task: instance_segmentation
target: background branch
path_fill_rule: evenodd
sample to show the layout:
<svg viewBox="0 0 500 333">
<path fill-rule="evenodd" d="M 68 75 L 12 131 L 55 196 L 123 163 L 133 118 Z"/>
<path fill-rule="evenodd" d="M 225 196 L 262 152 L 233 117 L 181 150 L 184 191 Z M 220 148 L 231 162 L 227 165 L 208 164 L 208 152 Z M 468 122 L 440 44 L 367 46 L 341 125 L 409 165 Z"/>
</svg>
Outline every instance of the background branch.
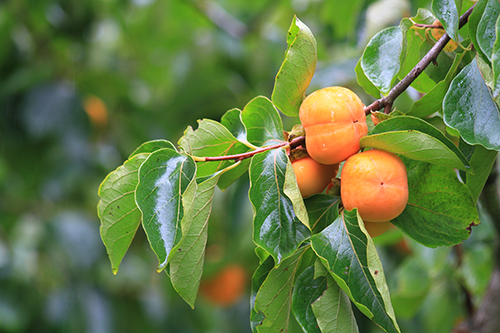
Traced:
<svg viewBox="0 0 500 333">
<path fill-rule="evenodd" d="M 392 88 L 388 95 L 377 100 L 365 108 L 365 113 L 367 114 L 385 108 L 384 112 L 389 113 L 393 103 L 397 97 L 407 89 L 411 84 L 427 67 L 431 62 L 435 62 L 439 54 L 450 40 L 450 38 L 446 32 L 419 62 L 415 66 L 405 77 Z M 460 28 L 467 23 L 469 17 L 472 12 L 475 5 L 474 5 L 466 11 L 460 18 L 459 23 Z"/>
</svg>

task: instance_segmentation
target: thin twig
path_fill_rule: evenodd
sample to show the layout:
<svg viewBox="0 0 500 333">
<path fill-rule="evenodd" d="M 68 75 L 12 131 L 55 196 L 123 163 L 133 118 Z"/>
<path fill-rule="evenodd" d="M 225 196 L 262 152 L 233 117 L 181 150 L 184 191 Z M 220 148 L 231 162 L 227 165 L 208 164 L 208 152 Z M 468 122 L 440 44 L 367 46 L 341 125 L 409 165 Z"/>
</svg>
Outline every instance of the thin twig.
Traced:
<svg viewBox="0 0 500 333">
<path fill-rule="evenodd" d="M 365 108 L 365 113 L 368 114 L 374 111 L 380 110 L 388 105 L 392 105 L 395 99 L 408 88 L 411 84 L 427 67 L 431 62 L 435 62 L 439 54 L 450 40 L 449 34 L 445 33 L 419 62 L 415 66 L 405 77 L 392 88 L 388 95 L 377 100 Z M 471 13 L 475 5 L 474 5 L 466 11 L 460 18 L 459 23 L 459 28 L 466 24 Z"/>
<path fill-rule="evenodd" d="M 214 161 L 233 160 L 238 161 L 250 158 L 259 153 L 274 149 L 281 148 L 288 146 L 292 149 L 305 144 L 305 136 L 300 136 L 293 139 L 289 142 L 285 141 L 271 146 L 259 148 L 249 152 L 239 154 L 231 155 L 220 156 L 206 157 L 195 157 L 195 160 L 200 162 L 209 161 Z"/>
</svg>

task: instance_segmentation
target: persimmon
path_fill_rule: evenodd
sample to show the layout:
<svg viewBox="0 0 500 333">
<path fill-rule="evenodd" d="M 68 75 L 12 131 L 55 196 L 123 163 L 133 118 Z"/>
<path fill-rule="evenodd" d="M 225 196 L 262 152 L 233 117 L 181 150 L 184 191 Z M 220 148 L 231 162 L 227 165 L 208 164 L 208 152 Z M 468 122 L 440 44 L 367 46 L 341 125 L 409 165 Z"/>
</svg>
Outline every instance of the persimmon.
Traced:
<svg viewBox="0 0 500 333">
<path fill-rule="evenodd" d="M 374 222 L 364 221 L 364 225 L 369 235 L 373 238 L 377 237 L 383 234 L 384 233 L 390 228 L 391 224 L 390 222 Z"/>
<path fill-rule="evenodd" d="M 247 279 L 247 273 L 243 266 L 236 264 L 231 264 L 226 266 L 216 274 L 210 278 L 202 281 L 200 287 L 200 293 L 212 303 L 222 306 L 229 306 L 235 303 L 244 293 Z"/>
<path fill-rule="evenodd" d="M 320 163 L 329 165 L 339 163 L 343 161 L 360 150 L 359 139 L 368 133 L 364 109 L 364 105 L 356 94 L 350 90 L 346 88 L 336 86 L 321 89 L 314 92 L 307 96 L 302 103 L 299 110 L 299 117 L 305 131 L 305 137 L 306 147 L 309 154 L 313 159 Z"/>
<path fill-rule="evenodd" d="M 383 150 L 373 149 L 352 156 L 347 159 L 343 166 L 341 174 L 341 198 L 345 209 L 350 210 L 357 208 L 360 216 L 364 221 L 375 222 L 384 222 L 392 220 L 401 214 L 405 208 L 408 200 L 408 190 L 407 173 L 405 165 L 397 155 Z"/>
<path fill-rule="evenodd" d="M 331 182 L 332 178 L 336 176 L 339 166 L 338 164 L 328 165 L 321 164 L 317 162 L 309 156 L 308 156 L 292 161 L 292 165 L 302 197 L 307 197 L 317 193 L 321 193 Z"/>
</svg>

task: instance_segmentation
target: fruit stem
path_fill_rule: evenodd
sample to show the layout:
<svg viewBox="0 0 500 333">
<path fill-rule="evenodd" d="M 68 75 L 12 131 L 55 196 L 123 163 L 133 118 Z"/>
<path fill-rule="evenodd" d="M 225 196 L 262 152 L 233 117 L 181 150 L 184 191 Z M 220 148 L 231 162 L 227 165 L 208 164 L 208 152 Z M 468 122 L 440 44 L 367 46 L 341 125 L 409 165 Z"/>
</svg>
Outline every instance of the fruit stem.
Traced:
<svg viewBox="0 0 500 333">
<path fill-rule="evenodd" d="M 435 62 L 439 54 L 450 40 L 449 34 L 445 33 L 419 62 L 415 66 L 405 77 L 392 88 L 388 95 L 377 100 L 365 108 L 365 114 L 370 114 L 370 113 L 384 108 L 388 105 L 392 105 L 395 99 L 409 87 L 413 82 L 426 68 L 431 62 Z M 459 19 L 459 28 L 466 24 L 470 15 L 472 12 L 475 4 L 465 12 Z"/>
</svg>

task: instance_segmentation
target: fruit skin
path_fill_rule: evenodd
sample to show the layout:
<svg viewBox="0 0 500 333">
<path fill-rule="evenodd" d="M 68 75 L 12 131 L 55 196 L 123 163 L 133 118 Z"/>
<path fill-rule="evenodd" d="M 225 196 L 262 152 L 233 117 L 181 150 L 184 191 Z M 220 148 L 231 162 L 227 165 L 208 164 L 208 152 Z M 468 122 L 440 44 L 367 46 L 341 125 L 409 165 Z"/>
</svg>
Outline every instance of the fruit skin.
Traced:
<svg viewBox="0 0 500 333">
<path fill-rule="evenodd" d="M 317 162 L 309 156 L 293 161 L 292 165 L 302 197 L 304 198 L 317 193 L 321 193 L 331 182 L 332 178 L 336 176 L 339 166 L 338 164 L 330 165 L 324 165 Z"/>
<path fill-rule="evenodd" d="M 387 221 L 388 222 L 372 222 L 364 221 L 364 224 L 365 228 L 371 237 L 374 238 L 379 236 L 386 232 L 390 227 L 391 223 Z"/>
<path fill-rule="evenodd" d="M 305 130 L 306 147 L 310 156 L 318 162 L 324 164 L 335 164 L 343 161 L 360 150 L 359 139 L 367 134 L 366 116 L 364 110 L 364 105 L 356 94 L 349 89 L 335 86 L 321 89 L 314 92 L 307 96 L 302 103 L 299 110 L 299 118 Z"/>
<path fill-rule="evenodd" d="M 236 264 L 232 264 L 226 266 L 214 276 L 201 282 L 200 289 L 200 293 L 212 303 L 221 306 L 229 306 L 235 303 L 244 293 L 247 279 L 247 274 L 243 266 Z"/>
<path fill-rule="evenodd" d="M 345 209 L 350 210 L 357 208 L 360 216 L 364 221 L 377 222 L 384 222 L 392 220 L 401 214 L 405 208 L 408 200 L 408 189 L 407 174 L 405 166 L 401 159 L 397 155 L 383 150 L 373 149 L 352 156 L 344 163 L 341 175 L 341 198 Z"/>
</svg>

